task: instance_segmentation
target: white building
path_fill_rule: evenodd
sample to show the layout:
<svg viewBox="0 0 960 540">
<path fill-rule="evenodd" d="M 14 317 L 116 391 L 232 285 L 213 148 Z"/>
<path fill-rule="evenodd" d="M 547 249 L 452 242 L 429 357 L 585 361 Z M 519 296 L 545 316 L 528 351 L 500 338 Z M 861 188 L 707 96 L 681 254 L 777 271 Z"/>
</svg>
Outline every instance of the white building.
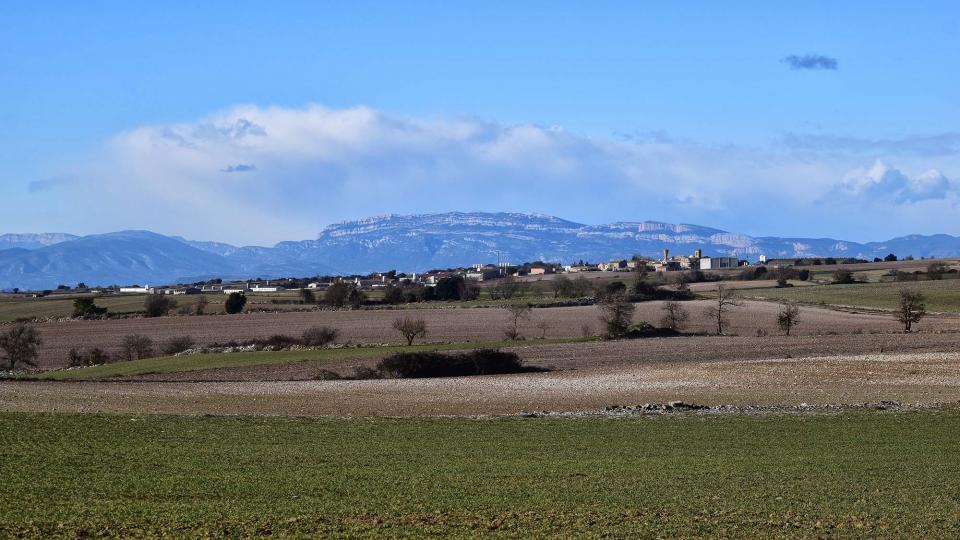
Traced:
<svg viewBox="0 0 960 540">
<path fill-rule="evenodd" d="M 256 285 L 250 289 L 250 292 L 257 293 L 267 293 L 278 292 L 286 290 L 285 287 L 276 286 L 268 285 Z"/>
<path fill-rule="evenodd" d="M 739 259 L 736 257 L 704 257 L 700 259 L 700 270 L 711 270 L 735 268 L 739 267 Z"/>
<path fill-rule="evenodd" d="M 150 294 L 154 292 L 154 289 L 149 287 L 149 285 L 145 285 L 142 287 L 137 286 L 129 287 L 120 287 L 120 293 L 141 294 Z"/>
<path fill-rule="evenodd" d="M 245 286 L 226 286 L 222 288 L 222 293 L 228 295 L 234 293 L 239 293 L 244 294 L 250 290 Z"/>
</svg>

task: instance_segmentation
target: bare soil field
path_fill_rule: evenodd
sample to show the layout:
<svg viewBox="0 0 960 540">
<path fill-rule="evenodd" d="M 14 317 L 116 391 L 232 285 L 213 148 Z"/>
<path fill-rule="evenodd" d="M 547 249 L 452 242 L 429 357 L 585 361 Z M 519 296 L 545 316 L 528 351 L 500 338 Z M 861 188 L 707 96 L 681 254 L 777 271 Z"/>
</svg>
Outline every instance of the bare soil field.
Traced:
<svg viewBox="0 0 960 540">
<path fill-rule="evenodd" d="M 755 280 L 751 281 L 721 281 L 692 283 L 688 285 L 689 289 L 695 293 L 699 292 L 716 291 L 720 285 L 727 289 L 733 290 L 736 289 L 747 289 L 770 288 L 777 286 L 777 280 Z M 818 284 L 809 281 L 791 280 L 789 283 L 795 287 L 803 287 L 814 286 Z"/>
<path fill-rule="evenodd" d="M 70 383 L 9 381 L 0 383 L 0 410 L 9 411 L 213 414 L 375 416 L 507 415 L 527 412 L 595 410 L 610 405 L 629 405 L 676 400 L 707 405 L 781 405 L 853 403 L 888 400 L 922 404 L 956 403 L 960 398 L 960 353 L 929 352 L 779 359 L 671 362 L 529 374 L 437 379 L 342 381 L 234 382 L 96 382 Z"/>
<path fill-rule="evenodd" d="M 327 311 L 284 313 L 253 313 L 238 315 L 180 316 L 93 321 L 72 321 L 41 323 L 36 325 L 44 341 L 38 365 L 43 369 L 65 366 L 69 348 L 99 347 L 113 354 L 117 353 L 125 335 L 144 334 L 159 344 L 173 337 L 190 336 L 199 344 L 265 337 L 275 334 L 298 335 L 311 326 L 326 325 L 339 329 L 341 342 L 364 343 L 400 343 L 399 335 L 391 328 L 392 320 L 401 315 L 420 317 L 427 321 L 429 342 L 493 341 L 503 339 L 508 317 L 507 310 L 495 308 L 452 308 L 446 309 Z M 803 307 L 797 332 L 801 335 L 864 332 L 896 332 L 901 327 L 890 315 L 850 312 L 814 307 Z M 580 337 L 585 326 L 593 335 L 602 332 L 597 306 L 572 307 L 535 309 L 531 318 L 522 326 L 523 333 L 536 338 L 542 333 L 535 325 L 542 321 L 547 323 L 546 338 Z M 750 301 L 731 310 L 726 333 L 752 337 L 760 329 L 773 335 L 777 333 L 775 321 L 779 306 L 770 302 Z M 715 332 L 714 324 L 704 313 L 710 300 L 684 302 L 691 315 L 689 332 Z M 960 331 L 960 316 L 929 316 L 916 326 L 917 330 Z M 662 302 L 638 303 L 634 320 L 660 324 Z"/>
<path fill-rule="evenodd" d="M 887 353 L 954 352 L 960 350 L 960 332 L 945 333 L 879 334 L 847 335 L 742 337 L 722 336 L 702 336 L 552 344 L 521 345 L 502 348 L 519 355 L 526 365 L 558 371 L 565 370 L 589 371 L 599 369 L 635 369 L 650 366 L 682 363 L 839 356 Z M 377 356 L 351 357 L 268 365 L 209 369 L 198 371 L 147 374 L 124 377 L 125 381 L 181 382 L 280 381 L 313 380 L 321 369 L 330 370 L 349 376 L 357 366 L 373 367 L 385 354 Z"/>
</svg>

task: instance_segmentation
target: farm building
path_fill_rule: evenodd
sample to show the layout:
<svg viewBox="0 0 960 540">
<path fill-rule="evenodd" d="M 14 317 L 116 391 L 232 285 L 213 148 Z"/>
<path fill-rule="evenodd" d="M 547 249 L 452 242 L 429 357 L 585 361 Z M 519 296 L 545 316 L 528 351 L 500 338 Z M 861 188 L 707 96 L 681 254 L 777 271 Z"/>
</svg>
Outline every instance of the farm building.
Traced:
<svg viewBox="0 0 960 540">
<path fill-rule="evenodd" d="M 151 294 L 154 292 L 154 288 L 149 287 L 149 285 L 144 285 L 143 287 L 137 286 L 121 287 L 119 291 L 120 293 L 139 294 Z"/>
<path fill-rule="evenodd" d="M 735 268 L 739 267 L 739 259 L 735 257 L 705 257 L 700 259 L 700 270 L 711 270 Z"/>
</svg>

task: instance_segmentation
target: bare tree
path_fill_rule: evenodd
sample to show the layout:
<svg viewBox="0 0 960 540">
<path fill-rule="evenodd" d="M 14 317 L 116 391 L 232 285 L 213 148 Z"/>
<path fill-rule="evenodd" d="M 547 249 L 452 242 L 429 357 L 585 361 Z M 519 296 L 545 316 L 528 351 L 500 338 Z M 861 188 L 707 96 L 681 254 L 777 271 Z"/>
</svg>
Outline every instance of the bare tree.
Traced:
<svg viewBox="0 0 960 540">
<path fill-rule="evenodd" d="M 646 281 L 648 276 L 645 261 L 639 260 L 634 274 L 634 282 L 632 285 L 632 292 L 635 294 L 641 294 L 645 292 L 649 289 L 649 285 Z"/>
<path fill-rule="evenodd" d="M 520 339 L 522 337 L 519 330 L 521 322 L 529 318 L 533 307 L 528 304 L 518 304 L 509 306 L 506 308 L 510 315 L 510 324 L 504 331 L 507 339 L 514 340 Z"/>
<path fill-rule="evenodd" d="M 742 306 L 742 302 L 734 292 L 726 289 L 722 284 L 718 286 L 716 299 L 714 304 L 707 308 L 705 312 L 707 316 L 715 321 L 717 328 L 717 334 L 723 335 L 723 327 L 727 324 L 729 310 L 735 307 Z"/>
<path fill-rule="evenodd" d="M 194 311 L 193 309 L 195 315 L 204 315 L 206 309 L 209 303 L 206 296 L 202 295 L 199 297 L 194 305 Z"/>
<path fill-rule="evenodd" d="M 137 334 L 125 336 L 122 343 L 123 357 L 127 360 L 134 360 L 138 359 L 149 358 L 153 356 L 153 342 L 149 337 Z"/>
<path fill-rule="evenodd" d="M 545 320 L 537 323 L 536 326 L 541 332 L 540 339 L 546 339 L 546 334 L 549 328 L 549 323 Z"/>
<path fill-rule="evenodd" d="M 427 327 L 426 323 L 423 319 L 404 316 L 394 320 L 392 327 L 402 335 L 407 342 L 409 347 L 417 337 L 425 337 L 427 332 Z"/>
<path fill-rule="evenodd" d="M 905 332 L 911 332 L 913 324 L 919 322 L 926 314 L 926 298 L 919 290 L 905 288 L 900 290 L 896 317 L 898 321 L 904 324 Z"/>
<path fill-rule="evenodd" d="M 777 316 L 777 323 L 782 332 L 783 331 L 785 335 L 789 336 L 792 328 L 799 324 L 799 320 L 800 312 L 799 307 L 789 304 L 783 304 Z"/>
<path fill-rule="evenodd" d="M 635 305 L 629 300 L 626 294 L 622 293 L 605 295 L 603 299 L 598 305 L 601 311 L 600 319 L 606 327 L 606 333 L 609 338 L 614 339 L 623 337 L 629 331 L 635 309 Z"/>
<path fill-rule="evenodd" d="M 689 318 L 689 313 L 678 301 L 667 301 L 662 307 L 664 314 L 661 320 L 661 326 L 672 330 L 679 331 L 685 326 Z"/>
<path fill-rule="evenodd" d="M 495 300 L 500 298 L 509 300 L 515 296 L 521 295 L 525 290 L 524 283 L 513 276 L 506 276 L 497 280 L 490 290 L 491 295 Z"/>
<path fill-rule="evenodd" d="M 550 281 L 550 287 L 553 292 L 554 298 L 570 296 L 572 285 L 571 280 L 567 277 L 563 275 L 559 275 Z"/>
<path fill-rule="evenodd" d="M 34 362 L 38 355 L 37 349 L 42 343 L 39 333 L 33 326 L 19 323 L 12 326 L 0 336 L 0 350 L 3 354 L 2 359 L 6 361 L 6 369 L 12 370 L 19 364 L 25 364 L 31 366 L 35 366 Z"/>
</svg>

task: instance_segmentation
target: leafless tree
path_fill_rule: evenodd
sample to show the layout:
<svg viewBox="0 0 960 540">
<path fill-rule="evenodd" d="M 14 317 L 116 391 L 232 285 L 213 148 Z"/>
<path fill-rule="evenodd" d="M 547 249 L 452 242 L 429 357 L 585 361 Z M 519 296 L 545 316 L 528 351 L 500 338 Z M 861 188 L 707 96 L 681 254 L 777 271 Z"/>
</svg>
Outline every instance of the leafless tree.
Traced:
<svg viewBox="0 0 960 540">
<path fill-rule="evenodd" d="M 149 338 L 145 336 L 137 334 L 124 336 L 122 346 L 124 359 L 128 360 L 134 360 L 138 359 L 149 358 L 153 356 L 153 341 Z"/>
<path fill-rule="evenodd" d="M 524 283 L 513 276 L 505 276 L 505 277 L 498 279 L 491 288 L 490 291 L 491 296 L 495 299 L 503 298 L 508 300 L 516 296 L 521 295 L 524 291 Z"/>
<path fill-rule="evenodd" d="M 405 338 L 409 347 L 417 337 L 425 337 L 427 332 L 427 326 L 425 321 L 420 318 L 415 318 L 408 316 L 405 316 L 395 319 L 392 326 L 396 330 Z"/>
<path fill-rule="evenodd" d="M 199 297 L 194 305 L 194 311 L 193 309 L 195 315 L 204 315 L 206 309 L 209 303 L 206 296 L 202 295 Z"/>
<path fill-rule="evenodd" d="M 541 331 L 540 339 L 546 339 L 546 334 L 549 328 L 549 323 L 545 320 L 537 323 L 536 327 Z"/>
<path fill-rule="evenodd" d="M 0 350 L 3 354 L 2 358 L 6 364 L 6 369 L 12 370 L 19 364 L 25 364 L 31 366 L 35 366 L 34 362 L 38 355 L 38 349 L 42 342 L 38 331 L 32 326 L 26 324 L 18 323 L 10 327 L 7 331 L 0 335 Z"/>
<path fill-rule="evenodd" d="M 799 324 L 800 311 L 798 306 L 787 304 L 783 304 L 777 316 L 777 324 L 783 333 L 789 337 L 792 328 Z"/>
<path fill-rule="evenodd" d="M 506 308 L 510 316 L 510 324 L 504 331 L 507 339 L 514 340 L 520 339 L 522 337 L 519 329 L 521 323 L 525 320 L 529 318 L 533 307 L 528 304 L 518 304 L 509 306 Z"/>
<path fill-rule="evenodd" d="M 744 305 L 739 298 L 734 292 L 727 289 L 721 284 L 718 287 L 714 304 L 706 309 L 706 315 L 715 321 L 717 328 L 717 334 L 722 335 L 724 326 L 728 323 L 728 314 L 731 308 Z"/>
<path fill-rule="evenodd" d="M 689 318 L 689 313 L 678 301 L 667 301 L 662 308 L 664 314 L 661 320 L 661 326 L 672 330 L 679 331 L 685 326 Z"/>
<path fill-rule="evenodd" d="M 550 281 L 550 287 L 553 292 L 554 298 L 569 296 L 572 286 L 571 280 L 567 277 L 563 275 L 559 275 Z"/>
<path fill-rule="evenodd" d="M 629 300 L 626 294 L 622 293 L 606 295 L 598 305 L 601 311 L 600 318 L 606 328 L 607 337 L 614 339 L 621 338 L 629 331 L 635 309 L 635 305 Z"/>
<path fill-rule="evenodd" d="M 915 289 L 904 288 L 900 290 L 896 317 L 898 321 L 904 324 L 905 332 L 911 332 L 913 324 L 919 322 L 926 314 L 926 298 L 919 290 Z"/>
</svg>

